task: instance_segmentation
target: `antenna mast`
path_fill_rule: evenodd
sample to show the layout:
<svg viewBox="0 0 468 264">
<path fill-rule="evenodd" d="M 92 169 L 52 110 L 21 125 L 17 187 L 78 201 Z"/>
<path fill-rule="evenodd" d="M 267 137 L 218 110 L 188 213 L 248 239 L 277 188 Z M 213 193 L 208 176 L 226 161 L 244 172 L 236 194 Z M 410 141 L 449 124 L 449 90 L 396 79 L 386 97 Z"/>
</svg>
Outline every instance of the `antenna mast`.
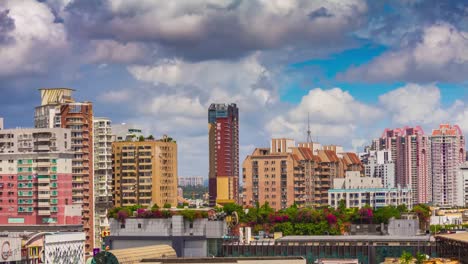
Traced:
<svg viewBox="0 0 468 264">
<path fill-rule="evenodd" d="M 308 113 L 308 119 L 307 134 L 307 143 L 311 143 L 312 141 L 312 139 L 310 127 L 310 113 Z"/>
</svg>

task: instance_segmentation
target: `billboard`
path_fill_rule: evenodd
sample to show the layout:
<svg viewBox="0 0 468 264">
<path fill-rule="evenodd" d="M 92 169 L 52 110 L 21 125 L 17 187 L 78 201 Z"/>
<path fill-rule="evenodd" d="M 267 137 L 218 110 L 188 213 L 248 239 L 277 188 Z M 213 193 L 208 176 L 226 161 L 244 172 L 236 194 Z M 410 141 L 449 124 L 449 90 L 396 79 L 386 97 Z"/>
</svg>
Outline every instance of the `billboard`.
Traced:
<svg viewBox="0 0 468 264">
<path fill-rule="evenodd" d="M 2 262 L 21 261 L 21 238 L 0 237 L 0 262 Z"/>
</svg>

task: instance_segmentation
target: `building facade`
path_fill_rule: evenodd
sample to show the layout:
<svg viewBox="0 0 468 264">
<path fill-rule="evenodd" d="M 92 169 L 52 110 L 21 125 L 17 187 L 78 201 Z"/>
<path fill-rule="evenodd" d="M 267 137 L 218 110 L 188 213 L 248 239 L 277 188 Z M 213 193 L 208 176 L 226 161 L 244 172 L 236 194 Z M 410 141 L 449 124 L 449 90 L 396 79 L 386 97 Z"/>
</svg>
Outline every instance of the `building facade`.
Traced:
<svg viewBox="0 0 468 264">
<path fill-rule="evenodd" d="M 391 153 L 389 150 L 385 150 L 375 151 L 371 150 L 366 153 L 367 154 L 366 163 L 364 166 L 365 176 L 370 177 L 380 178 L 384 188 L 395 188 L 395 164 L 391 157 Z"/>
<path fill-rule="evenodd" d="M 0 225 L 75 225 L 81 223 L 81 209 L 77 213 L 72 202 L 72 165 L 73 153 L 71 149 L 71 130 L 59 128 L 47 128 L 45 129 L 12 129 L 0 130 L 0 202 L 1 206 L 0 215 Z"/>
<path fill-rule="evenodd" d="M 209 149 L 209 203 L 211 207 L 217 203 L 221 203 L 237 202 L 239 193 L 239 111 L 236 104 L 211 104 L 208 110 Z"/>
<path fill-rule="evenodd" d="M 413 204 L 411 200 L 412 198 L 411 190 L 407 188 L 384 188 L 380 180 L 381 179 L 370 177 L 361 177 L 358 172 L 347 172 L 345 179 L 335 179 L 333 183 L 333 189 L 328 190 L 328 195 L 329 205 L 335 208 L 338 208 L 340 201 L 344 200 L 347 208 L 353 208 L 351 207 L 361 208 L 366 205 L 368 205 L 375 209 L 376 208 L 392 205 L 397 206 L 403 204 L 407 205 L 410 210 Z"/>
<path fill-rule="evenodd" d="M 456 185 L 458 189 L 457 192 L 457 200 L 456 204 L 457 206 L 468 207 L 468 162 L 465 162 L 459 166 L 458 171 L 457 179 L 458 183 Z"/>
<path fill-rule="evenodd" d="M 114 206 L 129 206 L 138 204 L 147 207 L 155 204 L 161 207 L 166 204 L 170 204 L 173 207 L 177 205 L 177 186 L 178 180 L 177 171 L 177 144 L 173 139 L 166 136 L 159 140 L 133 141 L 112 142 L 113 191 L 113 196 Z"/>
<path fill-rule="evenodd" d="M 110 219 L 110 236 L 106 238 L 106 245 L 109 245 L 112 250 L 125 249 L 155 245 L 167 244 L 173 247 L 177 253 L 177 257 L 196 257 L 217 256 L 222 244 L 222 239 L 229 231 L 225 220 L 209 220 L 206 218 L 196 219 L 191 223 L 178 214 L 166 219 L 127 218 L 125 224 L 115 219 Z"/>
<path fill-rule="evenodd" d="M 461 130 L 457 125 L 451 126 L 447 124 L 441 124 L 438 129 L 434 129 L 432 133 L 431 142 L 432 166 L 433 198 L 433 204 L 441 206 L 453 206 L 457 204 L 458 191 L 457 184 L 458 167 L 465 161 L 465 139 Z"/>
<path fill-rule="evenodd" d="M 73 203 L 82 206 L 82 216 L 84 232 L 86 233 L 86 241 L 85 250 L 89 253 L 94 249 L 94 191 L 93 146 L 93 106 L 91 102 L 75 102 L 72 96 L 73 89 L 63 88 L 52 88 L 48 89 L 40 89 L 41 95 L 41 105 L 35 108 L 35 128 L 44 128 L 59 127 L 71 129 L 71 146 L 74 156 L 72 163 L 72 175 L 73 195 L 72 199 Z"/>
<path fill-rule="evenodd" d="M 247 156 L 242 165 L 243 193 L 242 201 L 245 206 L 254 206 L 258 203 L 263 204 L 268 202 L 270 206 L 278 210 L 286 208 L 294 204 L 300 206 L 322 206 L 328 204 L 328 191 L 332 185 L 334 179 L 343 177 L 346 171 L 355 170 L 360 174 L 362 167 L 358 158 L 354 153 L 341 153 L 341 159 L 333 150 L 313 149 L 316 144 L 309 144 L 303 143 L 296 147 L 293 139 L 273 139 L 270 148 L 256 148 L 252 154 Z"/>
<path fill-rule="evenodd" d="M 102 243 L 101 238 L 102 231 L 105 231 L 109 229 L 109 223 L 107 217 L 107 210 L 112 207 L 112 139 L 112 133 L 111 120 L 107 118 L 94 118 L 93 122 L 94 150 L 94 190 L 95 212 L 94 214 L 95 218 L 94 222 L 95 226 L 95 247 L 100 248 Z"/>
<path fill-rule="evenodd" d="M 413 197 L 412 201 L 415 203 L 427 203 L 432 201 L 431 164 L 430 137 L 425 134 L 421 127 L 418 126 L 414 127 L 408 127 L 393 129 L 386 129 L 381 137 L 377 142 L 373 142 L 373 146 L 379 148 L 373 150 L 388 150 L 395 166 L 395 186 L 408 187 L 412 189 Z"/>
</svg>

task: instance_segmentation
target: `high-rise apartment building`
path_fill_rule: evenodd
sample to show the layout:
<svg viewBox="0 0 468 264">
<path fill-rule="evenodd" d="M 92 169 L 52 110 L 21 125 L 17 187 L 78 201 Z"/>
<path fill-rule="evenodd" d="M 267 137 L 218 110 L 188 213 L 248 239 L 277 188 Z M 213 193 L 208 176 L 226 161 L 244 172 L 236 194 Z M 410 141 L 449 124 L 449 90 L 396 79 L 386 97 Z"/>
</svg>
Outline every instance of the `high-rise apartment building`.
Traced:
<svg viewBox="0 0 468 264">
<path fill-rule="evenodd" d="M 253 206 L 257 203 L 262 204 L 266 202 L 277 210 L 285 208 L 295 203 L 299 206 L 317 206 L 328 205 L 328 192 L 335 178 L 342 178 L 346 171 L 355 170 L 360 174 L 362 169 L 359 159 L 354 153 L 341 153 L 342 158 L 339 158 L 335 151 L 331 149 L 326 150 L 314 149 L 318 155 L 314 155 L 313 144 L 300 143 L 300 147 L 296 147 L 293 139 L 273 139 L 269 148 L 256 148 L 252 154 L 247 156 L 242 165 L 242 174 L 244 186 L 243 199 L 243 204 Z"/>
<path fill-rule="evenodd" d="M 208 110 L 209 147 L 209 203 L 211 207 L 217 203 L 221 203 L 237 202 L 239 193 L 239 112 L 236 104 L 211 104 Z"/>
<path fill-rule="evenodd" d="M 173 206 L 177 206 L 177 144 L 172 138 L 165 136 L 159 140 L 129 141 L 113 142 L 112 147 L 113 185 L 113 200 L 115 206 L 129 206 L 138 204 L 146 207 L 156 204 L 161 207 L 166 204 Z"/>
<path fill-rule="evenodd" d="M 72 205 L 72 160 L 74 155 L 71 149 L 71 130 L 60 128 L 46 128 L 44 129 L 12 129 L 0 130 L 0 225 L 81 225 L 81 207 Z"/>
<path fill-rule="evenodd" d="M 82 211 L 83 227 L 86 234 L 85 250 L 89 255 L 92 251 L 94 246 L 94 193 L 93 146 L 93 107 L 91 102 L 76 102 L 72 97 L 73 89 L 63 88 L 52 88 L 48 89 L 40 89 L 41 97 L 41 105 L 35 108 L 35 128 L 46 128 L 59 127 L 71 129 L 71 148 L 74 153 L 74 157 L 72 162 L 73 188 L 72 203 L 82 205 Z"/>
<path fill-rule="evenodd" d="M 459 182 L 457 178 L 459 166 L 465 161 L 465 139 L 461 130 L 457 125 L 451 126 L 448 124 L 441 124 L 438 129 L 434 129 L 432 133 L 431 142 L 432 168 L 432 180 L 433 186 L 432 190 L 433 200 L 433 204 L 441 206 L 455 206 L 458 202 L 456 197 L 459 197 L 457 183 Z"/>
<path fill-rule="evenodd" d="M 413 199 L 411 200 L 415 203 L 427 203 L 432 200 L 431 193 L 431 180 L 430 173 L 431 169 L 430 142 L 430 137 L 425 135 L 421 127 L 405 127 L 401 129 L 394 129 L 392 130 L 386 129 L 377 144 L 372 144 L 380 148 L 375 150 L 387 149 L 395 165 L 395 185 L 403 187 L 409 186 L 412 190 Z"/>
<path fill-rule="evenodd" d="M 95 243 L 97 248 L 101 248 L 102 241 L 101 232 L 109 230 L 109 223 L 107 217 L 108 209 L 112 207 L 113 204 L 112 199 L 112 144 L 113 138 L 111 124 L 111 120 L 107 118 L 98 117 L 100 118 L 94 118 L 93 122 L 94 150 L 94 190 L 95 212 L 94 214 L 95 218 L 94 222 L 95 226 Z"/>
</svg>

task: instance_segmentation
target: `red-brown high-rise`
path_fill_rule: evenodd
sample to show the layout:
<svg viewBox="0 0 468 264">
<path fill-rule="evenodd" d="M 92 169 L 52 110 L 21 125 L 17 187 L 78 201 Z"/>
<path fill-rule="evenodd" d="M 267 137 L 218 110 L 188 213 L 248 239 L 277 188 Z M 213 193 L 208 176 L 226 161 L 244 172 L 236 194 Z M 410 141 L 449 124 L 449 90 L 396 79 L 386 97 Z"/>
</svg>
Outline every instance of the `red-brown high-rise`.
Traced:
<svg viewBox="0 0 468 264">
<path fill-rule="evenodd" d="M 222 203 L 238 202 L 239 170 L 239 112 L 236 104 L 213 104 L 209 106 L 208 115 L 209 139 L 209 201 L 211 207 L 217 204 L 215 203 L 224 204 Z"/>
</svg>

